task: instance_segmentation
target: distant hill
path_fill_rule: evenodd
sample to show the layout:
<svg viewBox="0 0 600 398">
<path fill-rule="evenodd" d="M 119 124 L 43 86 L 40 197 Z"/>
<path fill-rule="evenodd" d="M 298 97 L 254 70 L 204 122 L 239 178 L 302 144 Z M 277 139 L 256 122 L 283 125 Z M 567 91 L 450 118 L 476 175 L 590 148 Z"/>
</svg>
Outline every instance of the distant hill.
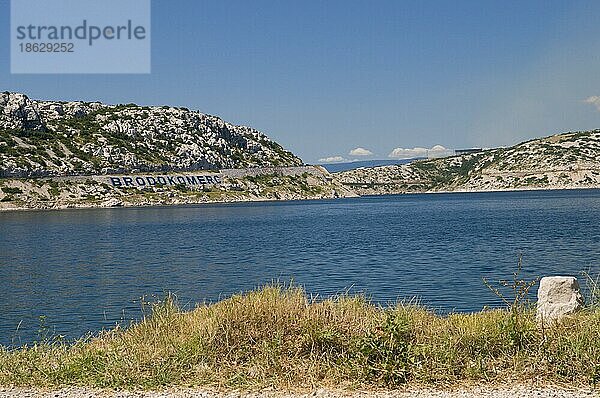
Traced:
<svg viewBox="0 0 600 398">
<path fill-rule="evenodd" d="M 421 159 L 422 158 L 417 158 L 413 159 L 391 160 L 373 160 L 357 161 L 338 163 L 333 163 L 321 164 L 321 166 L 331 173 L 335 173 L 352 170 L 365 167 L 374 167 L 405 164 L 409 163 L 413 161 Z"/>
<path fill-rule="evenodd" d="M 252 128 L 230 124 L 217 117 L 186 109 L 167 106 L 108 105 L 97 102 L 68 102 L 32 100 L 20 93 L 2 92 L 0 96 L 0 177 L 19 177 L 125 173 L 143 171 L 185 171 L 207 169 L 240 168 L 302 165 L 302 160 L 262 133 Z"/>
<path fill-rule="evenodd" d="M 422 160 L 403 165 L 377 167 L 347 171 L 336 174 L 337 179 L 360 194 L 373 194 L 448 191 L 474 191 L 524 189 L 600 188 L 600 130 L 564 133 L 521 143 L 511 147 L 491 149 L 476 153 L 429 160 Z"/>
</svg>

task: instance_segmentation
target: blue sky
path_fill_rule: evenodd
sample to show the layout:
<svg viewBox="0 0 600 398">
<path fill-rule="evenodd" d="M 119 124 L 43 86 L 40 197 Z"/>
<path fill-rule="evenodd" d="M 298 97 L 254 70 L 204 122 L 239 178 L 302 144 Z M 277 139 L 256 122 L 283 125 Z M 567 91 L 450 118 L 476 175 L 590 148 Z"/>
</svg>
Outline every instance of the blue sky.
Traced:
<svg viewBox="0 0 600 398">
<path fill-rule="evenodd" d="M 152 4 L 152 73 L 147 75 L 11 75 L 9 65 L 9 1 L 0 0 L 0 90 L 24 92 L 33 98 L 184 106 L 220 116 L 230 122 L 256 127 L 310 163 L 326 157 L 361 158 L 386 158 L 395 148 L 432 147 L 437 144 L 450 148 L 509 145 L 522 140 L 563 131 L 600 128 L 600 98 L 584 101 L 600 94 L 600 1 L 356 1 L 301 1 L 155 0 Z M 358 146 L 373 154 L 362 156 L 348 154 Z"/>
</svg>

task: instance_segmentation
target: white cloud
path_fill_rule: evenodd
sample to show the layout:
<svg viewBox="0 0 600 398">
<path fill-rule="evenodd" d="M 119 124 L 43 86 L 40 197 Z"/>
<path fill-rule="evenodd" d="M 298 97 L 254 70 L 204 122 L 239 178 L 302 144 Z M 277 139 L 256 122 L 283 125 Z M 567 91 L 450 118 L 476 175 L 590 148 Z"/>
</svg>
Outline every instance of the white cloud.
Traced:
<svg viewBox="0 0 600 398">
<path fill-rule="evenodd" d="M 424 148 L 420 147 L 410 148 L 396 148 L 387 156 L 391 158 L 402 159 L 407 159 L 421 157 L 430 157 L 428 158 L 450 156 L 454 154 L 454 151 L 448 149 L 441 145 L 436 145 L 431 148 Z"/>
<path fill-rule="evenodd" d="M 591 96 L 587 98 L 583 101 L 586 103 L 594 105 L 597 109 L 599 112 L 600 110 L 600 96 Z"/>
<path fill-rule="evenodd" d="M 368 156 L 373 155 L 373 151 L 372 153 L 370 150 L 360 147 L 356 147 L 358 148 L 352 149 L 349 153 L 349 155 L 356 156 Z"/>
<path fill-rule="evenodd" d="M 330 157 L 322 158 L 318 160 L 320 162 L 325 163 L 329 163 L 342 162 L 346 160 L 341 156 L 332 156 Z"/>
</svg>

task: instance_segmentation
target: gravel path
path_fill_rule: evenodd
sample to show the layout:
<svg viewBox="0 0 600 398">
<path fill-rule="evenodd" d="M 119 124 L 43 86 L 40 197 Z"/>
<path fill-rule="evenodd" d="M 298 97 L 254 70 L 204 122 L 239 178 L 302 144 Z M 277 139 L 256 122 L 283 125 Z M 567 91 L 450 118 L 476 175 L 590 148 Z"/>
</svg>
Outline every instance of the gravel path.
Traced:
<svg viewBox="0 0 600 398">
<path fill-rule="evenodd" d="M 369 397 L 382 398 L 407 398 L 411 397 L 422 398 L 519 398 L 523 397 L 550 398 L 566 397 L 570 398 L 591 397 L 600 396 L 600 392 L 588 389 L 567 389 L 563 387 L 537 387 L 518 385 L 505 387 L 499 386 L 484 386 L 472 387 L 447 391 L 423 389 L 414 390 L 382 391 L 339 391 L 322 389 L 306 393 L 291 393 L 271 391 L 253 392 L 220 392 L 213 392 L 205 390 L 174 389 L 150 392 L 130 392 L 97 390 L 81 388 L 69 388 L 58 390 L 41 390 L 14 388 L 6 389 L 0 388 L 0 398 L 13 398 L 17 397 L 34 398 L 40 397 L 47 398 L 182 398 L 207 398 L 211 397 L 220 398 L 309 398 L 313 397 L 332 398 L 365 398 Z"/>
</svg>

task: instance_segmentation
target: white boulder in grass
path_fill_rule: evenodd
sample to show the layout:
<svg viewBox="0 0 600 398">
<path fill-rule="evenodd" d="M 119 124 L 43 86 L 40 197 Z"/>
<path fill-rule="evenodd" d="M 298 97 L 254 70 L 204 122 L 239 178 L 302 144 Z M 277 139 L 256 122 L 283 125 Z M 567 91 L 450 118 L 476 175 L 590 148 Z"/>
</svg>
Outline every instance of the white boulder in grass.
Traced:
<svg viewBox="0 0 600 398">
<path fill-rule="evenodd" d="M 552 276 L 541 278 L 537 298 L 537 309 L 536 318 L 539 323 L 549 324 L 577 311 L 583 307 L 584 301 L 580 291 L 580 287 L 577 278 L 569 276 Z"/>
</svg>

